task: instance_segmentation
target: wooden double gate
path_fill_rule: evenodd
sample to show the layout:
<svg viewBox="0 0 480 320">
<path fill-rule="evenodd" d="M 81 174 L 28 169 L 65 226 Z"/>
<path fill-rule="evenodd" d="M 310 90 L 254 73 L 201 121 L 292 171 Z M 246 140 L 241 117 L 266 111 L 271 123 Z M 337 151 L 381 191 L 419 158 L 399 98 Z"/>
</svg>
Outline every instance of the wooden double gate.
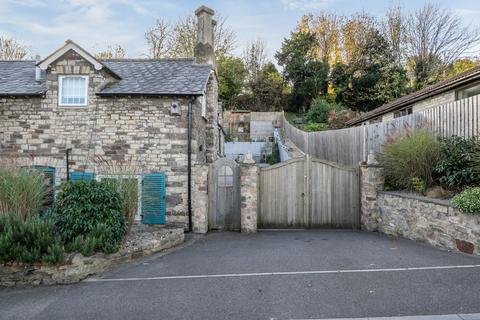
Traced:
<svg viewBox="0 0 480 320">
<path fill-rule="evenodd" d="M 344 166 L 307 156 L 303 158 L 295 158 L 260 170 L 260 186 L 259 195 L 260 199 L 258 223 L 258 228 L 310 228 L 323 227 L 346 228 L 360 228 L 360 193 L 359 170 L 358 166 Z"/>
</svg>

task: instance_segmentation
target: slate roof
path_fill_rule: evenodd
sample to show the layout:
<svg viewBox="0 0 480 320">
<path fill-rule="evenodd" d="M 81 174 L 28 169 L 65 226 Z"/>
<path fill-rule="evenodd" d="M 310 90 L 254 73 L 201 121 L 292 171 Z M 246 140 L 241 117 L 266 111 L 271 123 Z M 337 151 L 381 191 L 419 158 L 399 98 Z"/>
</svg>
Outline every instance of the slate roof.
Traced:
<svg viewBox="0 0 480 320">
<path fill-rule="evenodd" d="M 152 60 L 146 59 L 123 59 L 119 60 L 107 60 L 101 61 L 109 70 L 120 76 L 120 80 L 108 86 L 96 94 L 101 95 L 201 95 L 205 89 L 212 67 L 208 65 L 199 65 L 194 63 L 193 59 Z M 46 90 L 45 81 L 39 82 L 35 81 L 35 61 L 0 61 L 0 96 L 21 95 L 42 95 Z"/>
<path fill-rule="evenodd" d="M 10 61 L 0 60 L 0 96 L 5 95 L 15 96 L 18 95 L 42 95 L 46 90 L 46 86 L 44 81 L 40 82 L 35 81 L 35 68 L 36 62 L 32 60 L 14 61 Z"/>
<path fill-rule="evenodd" d="M 422 100 L 427 98 L 453 89 L 473 82 L 479 80 L 480 80 L 480 65 L 467 71 L 419 90 L 399 98 L 393 101 L 379 107 L 358 117 L 347 122 L 346 125 L 355 125 L 388 112 L 396 110 Z"/>
</svg>

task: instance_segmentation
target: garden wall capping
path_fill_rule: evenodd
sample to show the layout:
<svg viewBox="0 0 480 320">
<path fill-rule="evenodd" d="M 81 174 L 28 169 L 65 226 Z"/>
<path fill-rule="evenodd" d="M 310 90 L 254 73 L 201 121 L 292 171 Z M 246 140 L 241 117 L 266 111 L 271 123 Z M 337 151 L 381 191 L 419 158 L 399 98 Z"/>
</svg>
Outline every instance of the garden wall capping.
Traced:
<svg viewBox="0 0 480 320">
<path fill-rule="evenodd" d="M 78 282 L 86 278 L 91 275 L 107 270 L 111 266 L 145 256 L 171 248 L 184 242 L 184 229 L 176 227 L 151 226 L 137 225 L 133 230 L 117 253 L 111 254 L 97 253 L 89 257 L 85 257 L 80 253 L 74 253 L 65 255 L 63 263 L 57 265 L 36 263 L 37 264 L 10 263 L 12 264 L 0 264 L 0 286 L 22 286 L 68 284 Z"/>
</svg>

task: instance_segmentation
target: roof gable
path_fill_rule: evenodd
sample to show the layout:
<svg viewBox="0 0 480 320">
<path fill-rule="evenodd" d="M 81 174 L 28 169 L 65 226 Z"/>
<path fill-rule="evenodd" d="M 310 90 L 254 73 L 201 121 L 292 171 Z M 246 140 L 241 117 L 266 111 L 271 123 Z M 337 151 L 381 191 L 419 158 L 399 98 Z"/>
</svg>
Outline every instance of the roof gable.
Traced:
<svg viewBox="0 0 480 320">
<path fill-rule="evenodd" d="M 71 50 L 72 50 L 82 57 L 84 59 L 94 66 L 95 70 L 99 71 L 104 68 L 111 73 L 116 77 L 120 79 L 118 75 L 111 70 L 106 67 L 102 62 L 98 60 L 93 56 L 81 47 L 71 40 L 67 40 L 63 46 L 58 49 L 41 61 L 37 63 L 37 67 L 45 71 L 51 64 Z"/>
</svg>

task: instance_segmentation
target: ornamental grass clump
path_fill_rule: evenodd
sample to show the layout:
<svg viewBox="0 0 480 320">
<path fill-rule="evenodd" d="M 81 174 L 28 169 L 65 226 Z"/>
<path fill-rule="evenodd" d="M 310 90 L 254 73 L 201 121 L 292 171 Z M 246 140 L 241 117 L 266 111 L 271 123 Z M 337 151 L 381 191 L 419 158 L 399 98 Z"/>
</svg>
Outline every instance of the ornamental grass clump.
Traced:
<svg viewBox="0 0 480 320">
<path fill-rule="evenodd" d="M 440 152 L 440 144 L 437 138 L 432 134 L 425 131 L 417 131 L 395 139 L 384 145 L 380 160 L 385 169 L 385 175 L 386 183 L 393 188 L 401 190 L 414 190 L 416 186 L 416 181 L 423 181 L 426 187 L 430 187 L 433 183 L 433 172 L 439 158 Z"/>
<path fill-rule="evenodd" d="M 461 210 L 466 213 L 476 214 L 480 214 L 480 187 L 470 188 L 465 190 L 461 193 L 452 198 L 452 204 L 457 208 Z"/>
<path fill-rule="evenodd" d="M 13 164 L 5 164 L 0 166 L 0 215 L 14 215 L 24 220 L 38 214 L 44 203 L 47 195 L 50 190 L 48 182 L 44 175 L 31 169 L 19 167 Z"/>
</svg>

